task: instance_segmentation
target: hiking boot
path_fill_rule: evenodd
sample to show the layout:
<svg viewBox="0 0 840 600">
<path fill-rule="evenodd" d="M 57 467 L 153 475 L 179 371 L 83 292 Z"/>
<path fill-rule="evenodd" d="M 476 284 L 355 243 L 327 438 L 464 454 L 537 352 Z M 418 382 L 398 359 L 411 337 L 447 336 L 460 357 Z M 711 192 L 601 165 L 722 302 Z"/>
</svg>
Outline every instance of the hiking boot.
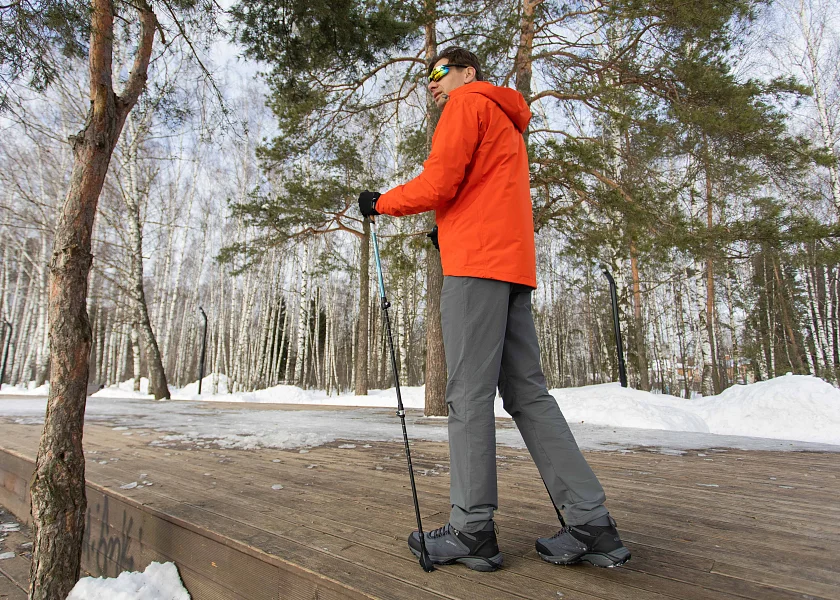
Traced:
<svg viewBox="0 0 840 600">
<path fill-rule="evenodd" d="M 568 565 L 583 561 L 599 567 L 615 567 L 623 564 L 631 558 L 631 553 L 623 544 L 616 529 L 616 522 L 610 517 L 608 526 L 583 525 L 565 526 L 550 538 L 539 538 L 536 542 L 536 549 L 542 559 L 555 564 Z"/>
<path fill-rule="evenodd" d="M 424 532 L 425 546 L 431 560 L 434 564 L 446 564 L 461 563 L 474 570 L 481 571 L 494 571 L 501 567 L 504 559 L 498 547 L 494 524 L 491 520 L 481 531 L 474 533 L 468 533 L 457 530 L 449 524 L 432 531 Z M 419 558 L 421 554 L 421 549 L 419 533 L 415 531 L 408 537 L 408 544 L 411 551 Z"/>
</svg>

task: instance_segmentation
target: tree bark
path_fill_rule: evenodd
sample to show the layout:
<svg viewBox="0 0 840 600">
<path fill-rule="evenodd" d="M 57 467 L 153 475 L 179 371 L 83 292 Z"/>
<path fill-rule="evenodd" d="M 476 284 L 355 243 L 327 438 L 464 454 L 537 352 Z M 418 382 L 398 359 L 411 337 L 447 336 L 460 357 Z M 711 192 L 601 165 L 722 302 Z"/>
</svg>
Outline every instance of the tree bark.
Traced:
<svg viewBox="0 0 840 600">
<path fill-rule="evenodd" d="M 545 0 L 523 0 L 522 9 L 522 17 L 520 23 L 520 38 L 514 65 L 516 88 L 522 95 L 530 105 L 532 76 L 532 58 L 533 42 L 535 30 L 534 25 L 536 7 Z M 529 139 L 529 132 L 527 128 L 522 134 L 527 146 Z"/>
<path fill-rule="evenodd" d="M 799 346 L 797 339 L 800 330 L 794 330 L 791 317 L 788 310 L 789 299 L 790 300 L 785 283 L 779 268 L 779 263 L 774 257 L 772 265 L 775 279 L 779 289 L 779 300 L 782 316 L 783 325 L 789 338 L 789 344 L 792 348 L 793 354 L 789 361 L 794 372 L 798 371 L 800 373 L 806 372 L 803 363 L 803 353 Z"/>
<path fill-rule="evenodd" d="M 91 103 L 84 128 L 72 141 L 74 161 L 69 188 L 56 230 L 50 269 L 49 294 L 50 376 L 51 386 L 31 491 L 34 545 L 30 573 L 29 600 L 56 600 L 66 598 L 78 579 L 86 512 L 85 469 L 82 441 L 91 344 L 91 330 L 86 308 L 87 278 L 92 263 L 91 238 L 98 199 L 103 186 L 111 156 L 127 116 L 144 88 L 154 39 L 156 19 L 150 7 L 142 1 L 137 4 L 141 27 L 139 44 L 130 76 L 123 94 L 119 96 L 114 93 L 112 81 L 112 61 L 114 8 L 111 0 L 92 0 L 90 61 Z"/>
<path fill-rule="evenodd" d="M 138 330 L 139 326 L 135 323 L 132 327 L 130 332 L 133 363 L 133 390 L 136 392 L 140 392 L 141 388 L 141 362 L 139 336 Z"/>
<path fill-rule="evenodd" d="M 634 338 L 640 378 L 640 388 L 646 391 L 650 391 L 650 385 L 648 369 L 648 362 L 645 341 L 645 332 L 642 314 L 642 304 L 640 278 L 639 274 L 637 253 L 635 244 L 631 242 L 630 247 L 631 271 L 633 286 L 634 312 L 634 329 L 635 333 Z"/>
<path fill-rule="evenodd" d="M 710 244 L 706 261 L 706 301 L 705 326 L 707 330 L 709 347 L 709 356 L 711 372 L 711 378 L 714 394 L 722 393 L 721 381 L 718 364 L 718 351 L 715 330 L 716 313 L 715 300 L 714 269 L 713 253 L 715 248 Z M 710 231 L 714 224 L 713 220 L 713 188 L 708 158 L 704 153 L 705 187 L 707 226 Z M 708 146 L 704 143 L 704 152 L 708 153 Z"/>
<path fill-rule="evenodd" d="M 142 226 L 140 220 L 139 198 L 124 198 L 129 211 L 129 239 L 132 246 L 129 250 L 130 254 L 130 284 L 129 288 L 132 302 L 136 326 L 142 340 L 149 376 L 149 391 L 157 400 L 170 398 L 166 376 L 159 347 L 150 320 L 144 287 L 144 278 L 142 254 Z"/>
<path fill-rule="evenodd" d="M 35 371 L 35 386 L 38 387 L 45 383 L 48 375 L 49 349 L 47 314 L 47 275 L 48 251 L 47 239 L 45 236 L 42 241 L 41 259 L 39 268 L 34 270 L 33 275 L 37 274 L 38 279 L 37 294 L 38 310 L 37 327 L 35 339 L 36 348 Z"/>
<path fill-rule="evenodd" d="M 370 274 L 369 266 L 370 260 L 370 224 L 367 219 L 363 219 L 363 234 L 360 239 L 361 244 L 359 289 L 360 293 L 358 317 L 356 328 L 356 340 L 354 362 L 354 395 L 368 395 L 368 365 L 369 361 L 368 342 L 369 330 Z"/>
<path fill-rule="evenodd" d="M 293 372 L 294 384 L 305 388 L 304 375 L 304 363 L 306 359 L 306 334 L 308 330 L 309 308 L 308 292 L 309 276 L 310 269 L 309 264 L 309 242 L 305 240 L 303 258 L 301 262 L 301 269 L 300 288 L 298 291 L 298 310 L 296 336 L 295 366 Z"/>
<path fill-rule="evenodd" d="M 426 286 L 427 292 L 425 320 L 426 324 L 425 406 L 425 415 L 430 416 L 448 416 L 448 409 L 445 396 L 447 379 L 447 374 L 440 315 L 440 298 L 443 282 L 443 272 L 439 253 L 430 247 L 426 254 Z M 437 51 L 436 32 L 436 0 L 426 0 L 425 55 L 427 62 L 431 61 Z M 431 141 L 439 117 L 439 113 L 431 95 L 427 91 L 427 150 L 431 150 Z M 430 228 L 434 226 L 434 215 L 427 222 Z"/>
</svg>

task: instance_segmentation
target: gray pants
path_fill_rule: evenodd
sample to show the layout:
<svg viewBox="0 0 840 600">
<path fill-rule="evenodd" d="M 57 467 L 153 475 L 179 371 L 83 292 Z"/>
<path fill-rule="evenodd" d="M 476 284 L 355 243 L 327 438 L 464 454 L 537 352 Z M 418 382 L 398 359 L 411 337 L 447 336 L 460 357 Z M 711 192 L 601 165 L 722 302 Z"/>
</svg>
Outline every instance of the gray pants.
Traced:
<svg viewBox="0 0 840 600">
<path fill-rule="evenodd" d="M 503 400 L 505 410 L 512 416 L 543 479 L 555 506 L 564 511 L 565 520 L 572 525 L 584 524 L 607 515 L 604 491 L 582 454 L 554 398 L 548 393 L 540 362 L 539 346 L 531 310 L 531 289 L 525 286 L 489 279 L 446 276 L 441 297 L 441 318 L 448 374 L 446 397 L 449 410 L 449 420 L 451 525 L 468 533 L 479 531 L 492 517 L 498 505 L 494 404 L 497 385 Z"/>
</svg>

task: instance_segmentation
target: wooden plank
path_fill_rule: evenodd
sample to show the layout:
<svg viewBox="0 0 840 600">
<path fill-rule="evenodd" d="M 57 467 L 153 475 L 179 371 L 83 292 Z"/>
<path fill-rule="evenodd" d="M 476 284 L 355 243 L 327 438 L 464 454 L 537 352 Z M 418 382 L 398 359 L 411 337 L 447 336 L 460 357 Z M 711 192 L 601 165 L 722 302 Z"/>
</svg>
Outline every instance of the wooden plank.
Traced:
<svg viewBox="0 0 840 600">
<path fill-rule="evenodd" d="M 116 577 L 120 571 L 109 573 L 103 570 L 105 564 L 95 562 L 99 557 L 106 557 L 118 565 L 121 570 L 141 570 L 152 561 L 164 562 L 173 561 L 181 568 L 188 569 L 206 579 L 254 600 L 275 600 L 279 580 L 276 567 L 221 543 L 157 518 L 149 513 L 88 487 L 89 503 L 83 547 L 83 558 L 86 569 Z"/>
<path fill-rule="evenodd" d="M 3 576 L 2 569 L 0 569 L 0 599 L 5 600 L 27 600 L 28 595 L 11 581 L 11 580 Z"/>
<path fill-rule="evenodd" d="M 753 595 L 748 597 L 757 597 L 759 598 L 764 597 L 768 597 L 766 593 L 765 594 L 763 590 L 757 590 Z M 779 597 L 787 597 L 790 595 L 786 594 L 783 594 Z M 266 517 L 261 517 L 259 518 L 263 519 Z M 741 595 L 745 595 L 747 594 L 743 594 Z"/>
<path fill-rule="evenodd" d="M 4 506 L 24 524 L 31 524 L 29 493 L 29 483 L 34 472 L 34 462 L 26 459 L 15 452 L 4 451 L 0 445 L 0 505 Z"/>
<path fill-rule="evenodd" d="M 337 585 L 323 576 L 301 569 L 290 569 L 287 562 L 275 558 L 268 561 L 284 567 L 282 577 L 278 577 L 276 581 L 268 581 L 275 595 L 268 596 L 273 598 L 282 592 L 284 597 L 289 597 L 292 592 L 302 598 L 367 598 L 367 595 Z M 114 536 L 106 536 L 88 543 L 109 552 L 104 558 L 113 563 L 119 564 L 119 568 L 142 568 L 146 565 L 129 559 L 132 558 L 120 550 L 130 546 L 131 537 L 130 533 L 136 524 L 138 532 L 146 531 L 146 540 L 151 538 L 161 542 L 160 533 L 155 531 L 154 522 L 150 527 L 148 515 L 142 514 L 129 515 L 124 511 L 115 523 L 111 518 L 106 528 L 89 514 L 90 532 L 99 523 L 109 533 L 113 530 L 120 532 Z M 190 585 L 190 581 L 196 589 L 220 589 L 220 583 L 207 578 L 206 573 L 194 576 L 189 573 L 195 573 L 192 568 L 184 567 L 184 580 L 195 600 L 204 600 L 203 595 L 197 595 Z M 194 553 L 197 548 L 194 537 L 185 544 L 175 544 L 181 551 L 185 550 Z M 92 562 L 84 567 L 95 573 L 101 568 L 107 568 L 100 562 L 97 566 L 95 557 L 89 552 Z M 103 492 L 89 485 L 87 493 L 95 508 L 97 492 Z M 171 539 L 167 550 L 172 553 L 162 557 L 173 558 L 173 554 L 179 556 L 181 565 L 185 562 L 178 552 L 174 552 Z M 233 594 L 220 593 L 206 598 L 230 598 Z M 241 572 L 249 575 L 256 581 L 260 581 L 258 575 L 246 569 Z M 218 547 L 205 553 L 212 558 L 218 556 Z M 207 559 L 195 563 L 206 567 Z M 104 509 L 104 497 L 100 497 L 100 506 Z M 202 585 L 194 586 L 197 580 L 203 580 Z M 107 511 L 113 515 L 121 511 Z M 109 498 L 109 503 L 113 502 L 113 498 Z M 123 560 L 114 560 L 122 556 Z M 295 571 L 300 571 L 300 575 L 296 575 Z M 229 573 L 222 578 L 230 577 Z M 426 594 L 418 596 L 424 598 Z"/>
<path fill-rule="evenodd" d="M 564 585 L 574 588 L 569 578 L 579 585 L 578 590 L 596 588 L 600 596 L 612 598 L 631 598 L 635 597 L 652 598 L 660 597 L 658 592 L 665 591 L 670 597 L 683 598 L 690 598 L 691 590 L 679 582 L 655 580 L 640 574 L 625 573 L 622 577 L 623 581 L 615 588 L 613 582 L 598 581 L 596 585 L 593 581 L 593 576 L 601 575 L 601 570 L 585 572 L 563 569 Z M 510 578 L 514 573 L 553 585 L 558 575 L 558 567 L 539 561 L 518 561 L 511 557 L 504 571 L 506 577 Z M 274 530 L 282 528 L 285 534 L 291 526 L 287 521 L 290 517 L 289 510 L 285 507 L 276 518 L 260 510 L 261 503 L 257 498 L 260 494 L 260 490 L 255 490 L 255 496 L 251 500 L 252 514 L 259 514 L 255 519 L 261 527 L 270 527 Z M 381 537 L 384 541 L 383 549 L 407 556 L 402 539 L 395 547 L 393 541 L 396 536 L 410 529 L 405 527 L 402 531 L 387 528 L 390 522 L 377 527 L 382 533 L 391 535 Z M 551 590 L 534 589 L 535 582 L 524 583 L 518 579 L 509 590 L 528 591 L 529 597 L 541 597 L 539 593 L 546 593 Z M 367 545 L 374 543 L 377 538 L 370 532 L 355 533 L 350 527 L 347 537 L 348 543 L 361 537 Z M 220 505 L 217 509 L 211 498 L 202 504 L 205 509 L 213 507 L 220 514 L 230 515 L 237 510 L 235 506 Z M 336 531 L 340 524 L 323 519 L 323 531 Z M 706 598 L 729 597 L 706 592 L 702 595 Z M 544 577 L 533 577 L 533 570 L 544 571 Z M 213 500 L 222 494 L 222 490 L 213 490 Z M 249 513 L 236 517 L 244 522 L 248 520 Z M 230 494 L 230 501 L 236 502 L 236 494 Z M 345 520 L 342 534 L 349 530 Z M 530 554 L 535 555 L 532 541 Z M 179 482 L 184 485 L 183 479 L 179 478 Z M 633 579 L 632 586 L 627 580 Z M 644 594 L 640 594 L 640 590 L 645 590 Z M 173 476 L 180 476 L 177 471 Z M 346 513 L 342 517 L 349 517 Z"/>
<path fill-rule="evenodd" d="M 411 503 L 406 486 L 405 501 L 396 501 L 391 491 L 392 486 L 371 490 L 354 472 L 338 471 L 321 468 L 303 474 L 297 471 L 286 471 L 284 479 L 293 484 L 311 484 L 327 497 L 338 499 L 350 497 L 357 498 L 375 499 L 374 507 L 386 503 L 409 508 Z M 730 532 L 723 530 L 705 531 L 695 528 L 689 533 L 679 524 L 664 524 L 661 518 L 633 515 L 622 520 L 622 530 L 627 532 L 644 531 L 647 535 L 702 544 L 708 547 L 738 542 L 743 539 L 743 531 Z M 828 546 L 821 546 L 818 541 L 794 538 L 787 534 L 765 534 L 761 540 L 756 540 L 756 553 L 764 551 L 768 556 L 773 554 L 779 543 L 794 546 L 810 564 L 827 569 L 832 563 Z M 498 512 L 499 516 L 519 516 L 532 513 L 536 508 L 536 503 L 520 500 L 516 502 L 510 502 Z M 249 464 L 241 468 L 255 479 L 264 479 L 272 474 L 273 469 L 259 464 Z M 427 488 L 420 498 L 428 501 L 431 491 Z M 700 499 L 707 493 L 703 490 L 694 492 Z M 443 499 L 442 494 L 435 494 L 437 500 Z M 548 511 L 546 503 L 542 503 L 544 510 Z"/>
<path fill-rule="evenodd" d="M 136 479 L 144 471 L 155 486 L 123 492 L 142 511 L 153 509 L 175 522 L 193 522 L 193 530 L 205 531 L 283 563 L 308 566 L 312 578 L 320 574 L 370 592 L 359 597 L 401 598 L 400 585 L 408 594 L 421 587 L 430 598 L 494 598 L 551 597 L 561 590 L 567 598 L 700 599 L 748 598 L 758 600 L 840 597 L 840 574 L 831 562 L 821 559 L 840 537 L 840 524 L 832 517 L 840 508 L 823 506 L 840 492 L 836 455 L 739 451 L 674 457 L 641 450 L 633 453 L 585 453 L 609 494 L 609 505 L 635 558 L 621 569 L 605 570 L 583 567 L 560 568 L 540 561 L 533 550 L 533 537 L 549 533 L 556 520 L 535 467 L 524 450 L 499 447 L 500 510 L 497 515 L 507 568 L 493 574 L 477 574 L 460 567 L 441 569 L 430 577 L 423 573 L 405 548 L 405 534 L 415 526 L 401 443 L 356 443 L 355 450 L 337 448 L 344 440 L 303 453 L 278 450 L 163 449 L 148 445 L 160 433 L 134 429 L 129 437 L 99 424 L 86 429 L 89 479 L 113 486 Z M 435 475 L 417 475 L 425 517 L 443 522 L 448 518 L 448 468 Z M 413 442 L 413 456 L 419 473 L 441 464 L 448 466 L 446 443 Z M 35 427 L 0 425 L 0 431 L 25 429 L 24 435 L 15 435 L 14 447 L 37 449 Z M 712 473 L 719 488 L 702 488 L 695 484 Z M 279 493 L 269 489 L 277 481 L 286 487 Z M 103 457 L 121 459 L 99 466 Z M 773 551 L 784 545 L 786 553 Z"/>
<path fill-rule="evenodd" d="M 258 529 L 272 535 L 283 548 L 270 545 L 264 549 L 273 553 L 285 553 L 290 542 L 304 546 L 325 555 L 324 560 L 338 558 L 358 564 L 414 586 L 422 584 L 427 590 L 457 597 L 466 597 L 474 586 L 487 582 L 487 575 L 475 573 L 462 568 L 454 573 L 450 570 L 443 570 L 431 580 L 419 569 L 417 562 L 406 549 L 404 541 L 396 545 L 393 536 L 379 535 L 380 543 L 373 543 L 374 536 L 371 532 L 349 533 L 336 531 L 333 526 L 339 523 L 328 523 L 319 528 L 289 520 L 285 511 L 279 511 L 276 516 L 257 509 L 266 507 L 252 497 L 248 507 L 244 507 L 236 494 L 228 494 L 228 504 L 216 498 L 223 490 L 215 490 L 213 496 L 206 498 L 201 508 L 192 506 L 171 497 L 172 506 L 166 506 L 166 511 L 188 512 L 193 520 L 201 518 L 198 511 L 208 511 L 217 529 L 223 527 L 228 517 L 234 517 L 234 523 L 224 530 L 233 537 L 243 530 Z M 502 582 L 497 577 L 482 593 L 483 598 L 521 598 L 540 597 L 549 592 L 554 596 L 558 590 L 556 584 L 546 585 L 529 580 L 518 581 L 515 585 Z M 146 492 L 150 495 L 161 494 L 162 489 L 174 489 L 170 484 Z M 189 483 L 179 478 L 181 488 L 190 492 Z M 588 594 L 567 596 L 571 598 L 594 598 Z"/>
<path fill-rule="evenodd" d="M 195 456 L 197 456 L 196 454 Z"/>
</svg>

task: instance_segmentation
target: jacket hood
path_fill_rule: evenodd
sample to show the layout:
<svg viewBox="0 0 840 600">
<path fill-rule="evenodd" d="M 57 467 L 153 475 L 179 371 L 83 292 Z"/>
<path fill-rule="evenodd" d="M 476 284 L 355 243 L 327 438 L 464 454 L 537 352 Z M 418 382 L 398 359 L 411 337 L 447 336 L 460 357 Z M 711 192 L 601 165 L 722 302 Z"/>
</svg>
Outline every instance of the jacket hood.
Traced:
<svg viewBox="0 0 840 600">
<path fill-rule="evenodd" d="M 516 128 L 520 133 L 524 132 L 530 120 L 532 114 L 522 94 L 513 88 L 497 86 L 485 81 L 473 82 L 453 90 L 450 96 L 471 93 L 481 94 L 497 104 L 501 109 L 511 120 Z"/>
</svg>

